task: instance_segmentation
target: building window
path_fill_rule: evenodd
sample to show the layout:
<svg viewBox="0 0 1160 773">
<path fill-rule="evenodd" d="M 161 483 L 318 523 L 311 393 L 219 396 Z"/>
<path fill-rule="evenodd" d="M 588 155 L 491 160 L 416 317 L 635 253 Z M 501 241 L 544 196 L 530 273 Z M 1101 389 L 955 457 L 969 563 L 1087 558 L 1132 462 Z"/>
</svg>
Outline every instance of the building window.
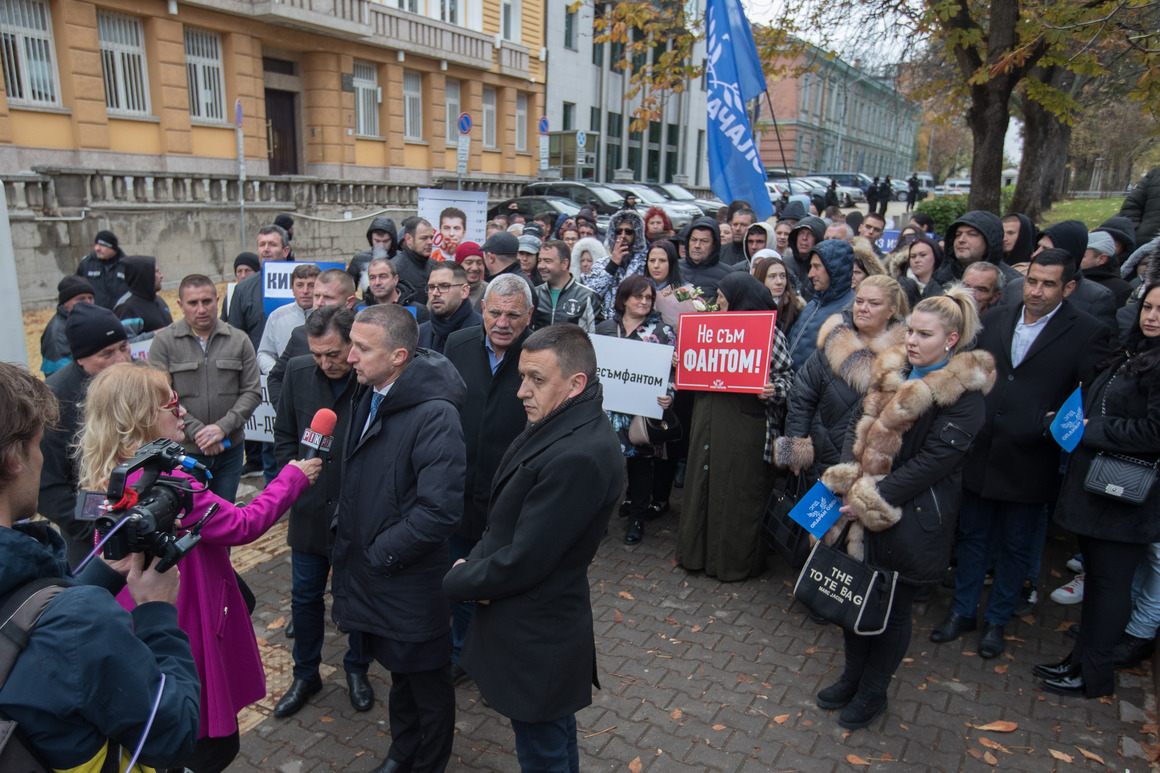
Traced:
<svg viewBox="0 0 1160 773">
<path fill-rule="evenodd" d="M 422 76 L 417 72 L 405 70 L 403 80 L 405 140 L 423 140 L 422 95 Z"/>
<path fill-rule="evenodd" d="M 601 129 L 601 108 L 597 107 L 591 107 L 590 112 L 589 131 L 594 132 L 599 132 Z"/>
<path fill-rule="evenodd" d="M 563 103 L 562 124 L 562 128 L 565 132 L 575 128 L 575 103 L 565 102 Z"/>
<path fill-rule="evenodd" d="M 497 148 L 496 101 L 496 88 L 489 86 L 484 86 L 482 92 L 482 112 L 483 146 L 489 149 Z"/>
<path fill-rule="evenodd" d="M 516 149 L 519 153 L 527 151 L 528 143 L 527 129 L 528 115 L 528 99 L 527 95 L 523 93 L 518 93 L 516 103 Z"/>
<path fill-rule="evenodd" d="M 460 81 L 449 78 L 445 82 L 445 110 L 446 140 L 448 144 L 456 144 L 459 133 L 458 128 L 458 119 L 461 112 L 461 90 Z"/>
<path fill-rule="evenodd" d="M 378 115 L 379 98 L 376 67 L 373 63 L 354 60 L 353 69 L 353 82 L 355 93 L 355 112 L 356 134 L 369 137 L 377 137 L 379 133 Z"/>
<path fill-rule="evenodd" d="M 225 120 L 225 110 L 220 36 L 215 33 L 191 28 L 185 28 L 184 35 L 190 111 L 191 118 L 218 121 Z"/>
<path fill-rule="evenodd" d="M 622 132 L 622 114 L 618 113 L 608 112 L 608 119 L 607 133 L 609 141 L 614 137 L 619 142 Z"/>
<path fill-rule="evenodd" d="M 502 38 L 505 40 L 518 43 L 520 40 L 520 0 L 502 0 L 501 21 Z"/>
<path fill-rule="evenodd" d="M 402 10 L 412 13 L 418 13 L 418 0 L 398 0 L 397 7 Z"/>
<path fill-rule="evenodd" d="M 575 34 L 577 14 L 575 12 L 566 10 L 564 21 L 564 46 L 569 49 L 576 50 Z"/>
<path fill-rule="evenodd" d="M 51 25 L 51 16 L 47 7 L 36 0 L 4 0 L 0 5 L 0 49 L 9 103 L 56 106 L 60 104 Z"/>
<path fill-rule="evenodd" d="M 98 33 L 104 80 L 107 109 L 112 113 L 131 115 L 150 115 L 150 110 L 142 24 L 138 18 L 98 10 Z"/>
<path fill-rule="evenodd" d="M 441 21 L 461 27 L 461 22 L 460 17 L 461 13 L 459 0 L 440 0 L 440 5 Z"/>
</svg>

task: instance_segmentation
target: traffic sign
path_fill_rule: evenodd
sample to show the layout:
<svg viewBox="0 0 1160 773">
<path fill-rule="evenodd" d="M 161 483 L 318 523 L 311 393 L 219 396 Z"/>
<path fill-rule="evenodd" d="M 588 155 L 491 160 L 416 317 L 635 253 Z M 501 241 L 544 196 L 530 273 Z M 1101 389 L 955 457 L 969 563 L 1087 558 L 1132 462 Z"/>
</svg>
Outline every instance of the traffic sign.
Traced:
<svg viewBox="0 0 1160 773">
<path fill-rule="evenodd" d="M 465 133 L 458 136 L 457 153 L 457 174 L 462 175 L 467 173 L 467 168 L 470 149 L 471 139 L 469 135 Z"/>
<path fill-rule="evenodd" d="M 547 135 L 549 128 L 549 124 L 547 116 L 542 116 L 539 120 L 538 124 L 539 134 L 542 135 Z"/>
<path fill-rule="evenodd" d="M 236 124 L 239 129 L 243 127 L 243 117 L 242 102 L 240 98 L 237 98 L 235 104 Z"/>
<path fill-rule="evenodd" d="M 582 130 L 577 131 L 575 140 L 578 149 L 584 149 L 586 146 L 586 133 Z"/>
<path fill-rule="evenodd" d="M 459 116 L 458 122 L 459 134 L 466 135 L 470 133 L 472 126 L 472 121 L 471 116 L 465 112 Z"/>
</svg>

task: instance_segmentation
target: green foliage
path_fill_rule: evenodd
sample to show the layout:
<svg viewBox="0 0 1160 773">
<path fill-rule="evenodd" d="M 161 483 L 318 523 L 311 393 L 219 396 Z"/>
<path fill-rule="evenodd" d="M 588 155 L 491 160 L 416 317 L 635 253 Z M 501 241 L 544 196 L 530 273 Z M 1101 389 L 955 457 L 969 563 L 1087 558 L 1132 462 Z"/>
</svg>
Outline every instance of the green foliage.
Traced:
<svg viewBox="0 0 1160 773">
<path fill-rule="evenodd" d="M 967 210 L 968 197 L 964 195 L 955 195 L 953 196 L 940 196 L 928 198 L 917 204 L 915 211 L 929 214 L 934 221 L 934 233 L 940 236 L 945 233 L 950 224 L 963 215 Z"/>
</svg>

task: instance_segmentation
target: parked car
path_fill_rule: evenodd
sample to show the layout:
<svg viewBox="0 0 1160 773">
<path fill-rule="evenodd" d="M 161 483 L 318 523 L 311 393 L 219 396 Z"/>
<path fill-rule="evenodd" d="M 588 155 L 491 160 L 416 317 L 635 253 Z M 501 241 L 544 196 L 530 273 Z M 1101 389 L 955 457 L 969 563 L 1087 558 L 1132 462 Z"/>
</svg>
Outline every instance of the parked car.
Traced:
<svg viewBox="0 0 1160 773">
<path fill-rule="evenodd" d="M 552 196 L 568 199 L 583 207 L 590 207 L 599 215 L 609 216 L 622 209 L 623 196 L 602 184 L 576 181 L 543 181 L 527 184 L 521 192 L 521 196 Z"/>
<path fill-rule="evenodd" d="M 507 214 L 510 210 L 510 205 L 514 203 L 520 213 L 529 219 L 544 213 L 562 214 L 573 217 L 580 212 L 580 206 L 568 199 L 554 196 L 522 196 L 505 201 L 489 209 L 487 215 L 489 220 L 501 213 Z"/>
<path fill-rule="evenodd" d="M 840 205 L 844 207 L 852 207 L 857 203 L 865 201 L 865 195 L 862 189 L 852 186 L 844 185 L 839 182 L 837 188 L 837 192 Z M 832 178 L 818 175 L 811 175 L 808 179 L 820 183 L 823 187 L 823 196 L 830 185 Z"/>
<path fill-rule="evenodd" d="M 647 183 L 648 187 L 654 190 L 667 199 L 685 203 L 694 204 L 699 207 L 705 216 L 715 217 L 718 210 L 726 204 L 715 198 L 699 198 L 686 188 L 676 183 Z"/>
<path fill-rule="evenodd" d="M 836 173 L 826 172 L 821 176 L 836 180 L 841 185 L 859 188 L 864 193 L 873 182 L 871 177 L 862 173 L 854 173 L 840 172 Z"/>
<path fill-rule="evenodd" d="M 703 215 L 701 208 L 695 204 L 672 201 L 667 199 L 647 185 L 635 183 L 610 183 L 607 187 L 623 196 L 633 195 L 638 199 L 637 209 L 643 217 L 651 207 L 656 206 L 663 210 L 668 216 L 674 228 L 679 230 L 694 219 Z"/>
<path fill-rule="evenodd" d="M 894 193 L 893 200 L 900 201 L 906 201 L 909 190 L 909 184 L 906 180 L 892 179 L 891 182 Z M 929 192 L 921 187 L 921 182 L 916 200 L 921 201 L 928 196 Z"/>
</svg>

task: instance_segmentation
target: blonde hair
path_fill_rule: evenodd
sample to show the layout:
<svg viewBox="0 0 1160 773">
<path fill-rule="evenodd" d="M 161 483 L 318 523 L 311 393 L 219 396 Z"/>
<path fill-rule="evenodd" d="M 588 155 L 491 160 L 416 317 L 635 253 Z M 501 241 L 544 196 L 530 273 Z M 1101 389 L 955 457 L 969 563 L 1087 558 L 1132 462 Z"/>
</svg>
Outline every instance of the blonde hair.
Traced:
<svg viewBox="0 0 1160 773">
<path fill-rule="evenodd" d="M 964 284 L 956 282 L 945 289 L 945 295 L 923 299 L 916 306 L 913 312 L 925 312 L 935 314 L 943 325 L 947 333 L 959 333 L 959 339 L 949 352 L 953 355 L 969 347 L 973 342 L 980 329 L 979 315 L 975 299 L 972 293 Z"/>
<path fill-rule="evenodd" d="M 876 274 L 867 277 L 855 288 L 855 293 L 864 287 L 874 287 L 882 290 L 889 304 L 896 308 L 891 320 L 899 321 L 905 319 L 908 315 L 910 310 L 907 298 L 898 281 L 893 278 L 883 274 Z"/>
<path fill-rule="evenodd" d="M 90 490 L 99 490 L 106 487 L 109 475 L 118 464 L 132 457 L 139 447 L 155 439 L 162 406 L 170 401 L 171 391 L 168 375 L 162 371 L 144 364 L 121 363 L 111 366 L 96 376 L 89 385 L 84 403 L 81 407 L 84 418 L 74 449 L 74 455 L 80 459 L 80 488 Z"/>
</svg>

